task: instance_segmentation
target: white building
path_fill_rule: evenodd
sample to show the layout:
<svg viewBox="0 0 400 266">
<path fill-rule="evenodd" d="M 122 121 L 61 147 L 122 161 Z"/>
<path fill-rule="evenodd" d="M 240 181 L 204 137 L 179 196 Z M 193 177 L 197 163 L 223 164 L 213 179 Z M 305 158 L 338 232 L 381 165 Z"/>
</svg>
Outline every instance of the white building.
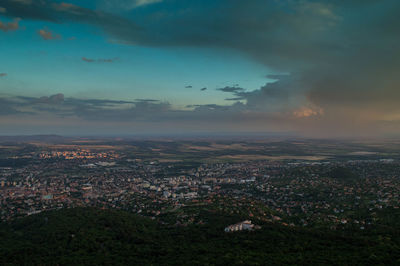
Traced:
<svg viewBox="0 0 400 266">
<path fill-rule="evenodd" d="M 246 220 L 244 221 L 233 225 L 229 225 L 229 226 L 225 228 L 225 232 L 232 232 L 246 230 L 252 230 L 254 229 L 254 225 L 250 220 Z"/>
</svg>

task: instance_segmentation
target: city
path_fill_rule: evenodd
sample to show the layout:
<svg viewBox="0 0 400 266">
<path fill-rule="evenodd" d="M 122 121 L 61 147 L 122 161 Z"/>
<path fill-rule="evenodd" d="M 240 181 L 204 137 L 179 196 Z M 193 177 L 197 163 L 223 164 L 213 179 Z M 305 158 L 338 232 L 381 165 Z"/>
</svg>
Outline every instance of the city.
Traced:
<svg viewBox="0 0 400 266">
<path fill-rule="evenodd" d="M 82 148 L 75 144 L 71 145 L 64 144 L 44 147 L 40 145 L 23 155 L 5 158 L 2 160 L 19 160 L 20 166 L 6 166 L 0 168 L 0 185 L 1 219 L 5 221 L 15 218 L 63 208 L 84 207 L 112 208 L 124 210 L 166 223 L 185 225 L 196 223 L 204 223 L 199 216 L 200 210 L 218 210 L 228 214 L 236 213 L 246 218 L 258 221 L 279 223 L 286 226 L 323 227 L 337 230 L 349 228 L 359 230 L 374 228 L 384 223 L 386 213 L 399 213 L 400 191 L 400 161 L 397 154 L 393 154 L 396 158 L 380 158 L 379 154 L 367 154 L 370 158 L 362 159 L 363 155 L 356 155 L 354 159 L 333 159 L 310 160 L 288 159 L 237 161 L 214 163 L 201 163 L 191 160 L 187 162 L 149 157 L 144 160 L 132 156 L 130 149 L 123 149 L 117 144 L 102 152 L 103 143 L 87 148 Z M 151 149 L 158 145 L 157 153 L 165 152 L 161 147 L 164 142 L 141 143 Z M 3 145 L 2 150 L 4 154 L 9 154 Z M 283 143 L 273 143 L 279 146 Z"/>
</svg>

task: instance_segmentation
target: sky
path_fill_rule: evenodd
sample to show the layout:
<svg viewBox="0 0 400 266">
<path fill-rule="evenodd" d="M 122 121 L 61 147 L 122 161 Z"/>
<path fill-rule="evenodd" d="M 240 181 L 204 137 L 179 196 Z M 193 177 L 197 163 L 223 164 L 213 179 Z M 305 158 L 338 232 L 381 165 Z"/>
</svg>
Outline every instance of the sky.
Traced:
<svg viewBox="0 0 400 266">
<path fill-rule="evenodd" d="M 400 15 L 400 0 L 201 0 L 67 0 L 63 1 L 43 0 L 0 0 L 0 135 L 58 134 L 62 135 L 213 134 L 244 134 L 259 133 L 313 137 L 400 137 Z"/>
</svg>

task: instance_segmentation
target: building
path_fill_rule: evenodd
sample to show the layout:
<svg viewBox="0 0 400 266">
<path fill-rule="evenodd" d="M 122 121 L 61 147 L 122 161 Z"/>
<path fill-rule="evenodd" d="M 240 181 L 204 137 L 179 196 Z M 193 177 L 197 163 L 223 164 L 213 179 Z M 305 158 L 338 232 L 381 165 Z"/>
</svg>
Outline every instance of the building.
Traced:
<svg viewBox="0 0 400 266">
<path fill-rule="evenodd" d="M 254 225 L 250 220 L 246 220 L 245 221 L 232 225 L 228 225 L 230 226 L 226 227 L 224 231 L 227 232 L 232 232 L 246 230 L 252 230 L 254 229 Z"/>
</svg>

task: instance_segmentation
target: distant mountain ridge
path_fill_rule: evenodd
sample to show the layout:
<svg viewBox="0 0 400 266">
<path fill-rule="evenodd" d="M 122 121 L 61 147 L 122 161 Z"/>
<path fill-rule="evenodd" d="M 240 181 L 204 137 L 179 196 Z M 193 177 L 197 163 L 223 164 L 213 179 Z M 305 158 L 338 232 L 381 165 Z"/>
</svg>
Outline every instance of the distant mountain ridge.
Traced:
<svg viewBox="0 0 400 266">
<path fill-rule="evenodd" d="M 16 136 L 0 136 L 0 142 L 4 143 L 5 142 L 25 142 L 38 141 L 55 142 L 66 141 L 74 138 L 71 138 L 65 137 L 58 135 L 18 135 Z"/>
</svg>

